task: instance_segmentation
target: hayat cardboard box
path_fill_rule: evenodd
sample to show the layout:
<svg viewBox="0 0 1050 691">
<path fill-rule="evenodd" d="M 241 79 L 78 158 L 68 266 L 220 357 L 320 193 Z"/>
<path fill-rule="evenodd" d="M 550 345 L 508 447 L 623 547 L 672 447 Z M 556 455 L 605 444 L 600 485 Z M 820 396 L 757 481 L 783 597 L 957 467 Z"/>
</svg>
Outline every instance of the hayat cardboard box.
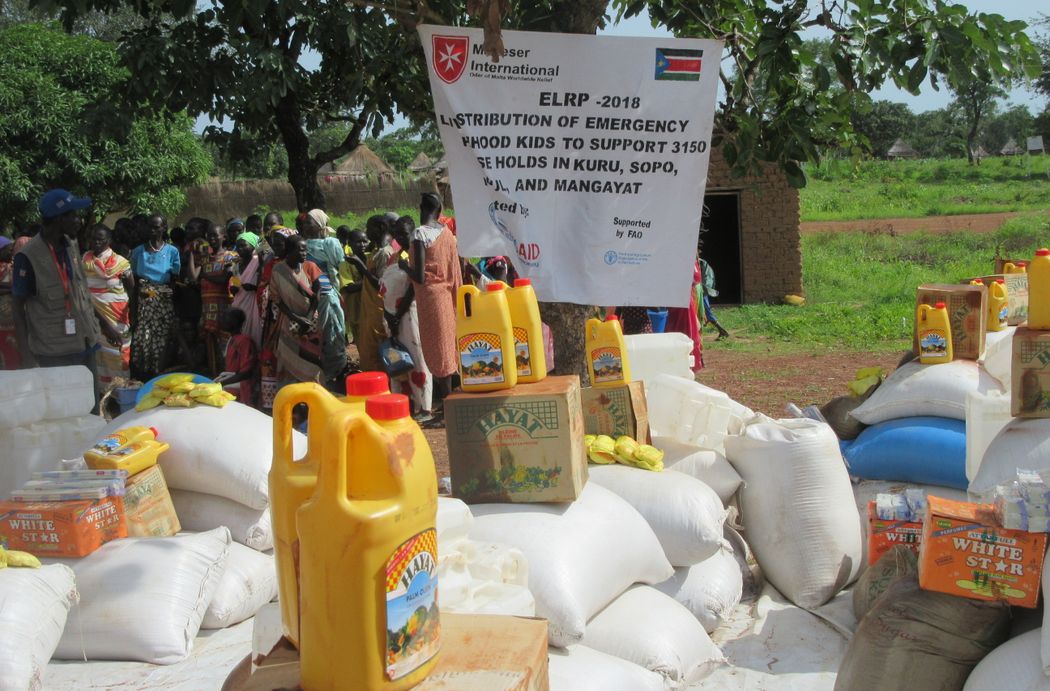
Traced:
<svg viewBox="0 0 1050 691">
<path fill-rule="evenodd" d="M 587 480 L 580 381 L 578 376 L 554 376 L 537 383 L 521 384 L 511 389 L 477 394 L 458 392 L 446 398 L 444 406 L 453 495 L 469 503 L 496 502 L 567 502 L 576 499 Z"/>
<path fill-rule="evenodd" d="M 1030 608 L 1037 607 L 1042 570 L 1047 534 L 1004 529 L 997 526 L 992 505 L 956 501 L 930 496 L 919 555 L 919 584 L 923 589 L 980 600 L 1004 600 L 1013 605 Z"/>
<path fill-rule="evenodd" d="M 164 537 L 176 535 L 181 528 L 165 479 L 159 465 L 155 465 L 127 479 L 124 500 L 125 512 L 129 537 Z"/>
<path fill-rule="evenodd" d="M 635 381 L 623 386 L 603 388 L 583 388 L 581 393 L 585 434 L 604 434 L 615 438 L 622 435 L 630 436 L 640 442 L 648 444 L 651 440 L 644 386 L 643 381 Z"/>
<path fill-rule="evenodd" d="M 998 280 L 1003 280 L 1007 295 L 1007 323 L 1011 326 L 1019 325 L 1027 320 L 1029 291 L 1028 286 L 1028 275 L 1024 272 L 1019 274 L 998 274 L 976 277 L 964 280 L 963 283 L 967 284 L 976 278 L 981 279 L 987 286 Z"/>
<path fill-rule="evenodd" d="M 987 317 L 987 288 L 982 285 L 934 284 L 924 284 L 918 288 L 916 305 L 926 304 L 933 305 L 938 302 L 944 302 L 947 308 L 952 329 L 952 342 L 954 358 L 976 360 L 980 358 L 984 351 Z M 913 348 L 915 352 L 919 352 L 916 332 Z"/>
<path fill-rule="evenodd" d="M 40 557 L 83 557 L 93 552 L 105 543 L 128 535 L 124 506 L 122 497 L 108 496 L 102 499 L 44 502 L 0 502 L 0 545 L 10 549 L 26 551 Z"/>
<path fill-rule="evenodd" d="M 891 550 L 894 546 L 903 544 L 918 555 L 922 537 L 923 523 L 881 519 L 877 517 L 876 502 L 871 500 L 868 506 L 868 557 L 869 565 L 875 564 L 882 555 Z"/>
<path fill-rule="evenodd" d="M 1011 382 L 1011 413 L 1014 417 L 1033 418 L 1050 418 L 1050 332 L 1033 330 L 1020 325 L 1014 333 L 1012 351 Z"/>
</svg>

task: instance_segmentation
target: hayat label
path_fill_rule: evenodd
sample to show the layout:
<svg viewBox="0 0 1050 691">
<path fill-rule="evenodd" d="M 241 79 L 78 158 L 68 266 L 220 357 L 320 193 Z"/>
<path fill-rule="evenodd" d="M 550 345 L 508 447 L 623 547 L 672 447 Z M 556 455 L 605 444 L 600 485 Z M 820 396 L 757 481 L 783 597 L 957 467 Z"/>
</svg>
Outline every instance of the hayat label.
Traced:
<svg viewBox="0 0 1050 691">
<path fill-rule="evenodd" d="M 515 349 L 517 370 L 519 377 L 528 376 L 532 374 L 530 354 L 528 339 L 528 333 L 526 329 L 519 327 L 514 327 L 513 331 L 515 343 Z"/>
<path fill-rule="evenodd" d="M 459 350 L 462 382 L 467 385 L 501 383 L 505 381 L 502 342 L 500 336 L 490 333 L 469 334 L 461 338 L 458 345 Z"/>
<path fill-rule="evenodd" d="M 592 351 L 592 383 L 618 381 L 623 379 L 623 369 L 620 348 L 597 348 Z"/>
<path fill-rule="evenodd" d="M 436 655 L 440 647 L 440 623 L 437 599 L 437 545 L 436 530 L 429 529 L 404 542 L 389 559 L 386 569 L 387 650 L 386 675 L 389 680 L 395 680 L 410 674 Z"/>
<path fill-rule="evenodd" d="M 920 333 L 920 356 L 928 358 L 947 358 L 947 340 L 942 330 L 928 330 Z"/>
</svg>

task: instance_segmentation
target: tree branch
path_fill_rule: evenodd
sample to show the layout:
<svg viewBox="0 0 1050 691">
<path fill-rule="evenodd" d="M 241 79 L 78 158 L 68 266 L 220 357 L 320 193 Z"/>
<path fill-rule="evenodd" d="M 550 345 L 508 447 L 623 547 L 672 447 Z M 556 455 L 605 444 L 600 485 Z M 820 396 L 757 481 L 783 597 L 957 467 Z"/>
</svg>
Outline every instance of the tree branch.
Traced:
<svg viewBox="0 0 1050 691">
<path fill-rule="evenodd" d="M 326 163 L 332 162 L 356 149 L 360 142 L 361 136 L 373 107 L 371 103 L 367 103 L 362 109 L 357 117 L 353 119 L 354 124 L 342 142 L 334 148 L 318 153 L 313 159 L 316 170 Z M 339 120 L 350 121 L 350 117 L 339 116 Z"/>
<path fill-rule="evenodd" d="M 345 0 L 348 5 L 367 8 L 381 9 L 393 15 L 400 17 L 399 22 L 408 19 L 414 24 L 429 22 L 434 24 L 447 25 L 448 21 L 441 15 L 435 11 L 423 0 L 416 2 L 414 12 L 410 3 L 400 4 L 396 2 L 392 3 L 363 0 Z"/>
</svg>

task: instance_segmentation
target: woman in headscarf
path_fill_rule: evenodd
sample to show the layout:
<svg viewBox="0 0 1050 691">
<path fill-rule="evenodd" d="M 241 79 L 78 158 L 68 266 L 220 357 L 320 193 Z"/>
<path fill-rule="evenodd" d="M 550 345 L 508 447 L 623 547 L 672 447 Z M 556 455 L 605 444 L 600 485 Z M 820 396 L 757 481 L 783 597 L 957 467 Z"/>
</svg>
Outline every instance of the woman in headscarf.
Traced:
<svg viewBox="0 0 1050 691">
<path fill-rule="evenodd" d="M 270 287 L 274 267 L 284 261 L 287 253 L 287 239 L 295 235 L 294 231 L 278 224 L 273 227 L 270 236 L 270 243 L 273 254 L 262 268 L 257 292 L 257 306 L 261 321 L 261 341 L 259 353 L 260 383 L 260 407 L 268 412 L 272 409 L 274 399 L 279 388 L 277 353 L 279 337 L 278 323 L 280 314 Z"/>
<path fill-rule="evenodd" d="M 407 268 L 413 281 L 419 316 L 423 351 L 427 364 L 434 376 L 437 395 L 442 399 L 451 393 L 451 380 L 458 367 L 456 331 L 455 296 L 462 282 L 456 238 L 448 228 L 438 220 L 442 209 L 441 199 L 435 193 L 424 193 L 421 200 L 420 213 L 421 225 L 412 233 L 410 249 L 411 262 L 400 261 L 400 265 Z"/>
<path fill-rule="evenodd" d="M 306 240 L 296 234 L 286 240 L 286 258 L 274 266 L 269 286 L 272 298 L 278 310 L 276 326 L 277 338 L 276 354 L 278 377 L 280 384 L 309 381 L 320 381 L 322 375 L 321 366 L 321 345 L 317 328 L 318 280 L 325 275 L 314 263 L 306 259 Z"/>
<path fill-rule="evenodd" d="M 703 350 L 697 306 L 696 287 L 702 284 L 702 275 L 698 259 L 694 266 L 693 282 L 690 289 L 689 308 L 669 308 L 665 330 L 667 332 L 679 332 L 689 336 L 693 343 L 692 355 L 694 359 L 693 370 L 697 372 L 704 368 Z"/>
<path fill-rule="evenodd" d="M 258 308 L 256 295 L 260 278 L 260 258 L 255 252 L 259 242 L 259 236 L 251 232 L 244 232 L 236 239 L 236 252 L 238 256 L 239 274 L 239 288 L 231 303 L 231 307 L 240 308 L 245 314 L 245 320 L 241 332 L 251 340 L 257 350 L 260 346 L 262 329 L 261 316 Z"/>
<path fill-rule="evenodd" d="M 339 267 L 345 257 L 342 246 L 335 235 L 335 231 L 328 226 L 328 216 L 321 209 L 314 209 L 298 219 L 306 242 L 307 258 L 324 273 L 317 294 L 318 328 L 321 334 L 322 354 L 322 367 L 326 380 L 334 379 L 343 374 L 347 364 L 345 318 L 340 299 Z"/>
<path fill-rule="evenodd" d="M 7 370 L 18 369 L 21 365 L 21 358 L 17 345 L 13 314 L 13 301 L 11 294 L 13 275 L 13 259 L 16 243 L 6 236 L 0 236 L 0 369 Z"/>
<path fill-rule="evenodd" d="M 100 383 L 107 385 L 116 377 L 128 378 L 130 369 L 131 339 L 129 296 L 134 294 L 134 278 L 130 262 L 111 248 L 112 234 L 109 228 L 101 224 L 94 227 L 89 236 L 91 249 L 83 257 L 84 271 L 94 308 L 99 318 L 105 320 L 119 337 L 119 344 L 101 343 L 97 361 Z"/>
</svg>

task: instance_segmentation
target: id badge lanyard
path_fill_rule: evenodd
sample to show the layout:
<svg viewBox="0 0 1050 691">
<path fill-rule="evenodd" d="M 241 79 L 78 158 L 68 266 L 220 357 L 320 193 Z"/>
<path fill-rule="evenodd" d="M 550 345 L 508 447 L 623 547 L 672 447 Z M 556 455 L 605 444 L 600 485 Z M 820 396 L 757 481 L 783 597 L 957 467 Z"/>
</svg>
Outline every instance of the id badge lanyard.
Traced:
<svg viewBox="0 0 1050 691">
<path fill-rule="evenodd" d="M 66 264 L 60 260 L 53 246 L 49 243 L 47 243 L 62 285 L 66 312 L 66 316 L 64 324 L 65 335 L 76 335 L 76 321 L 72 313 L 71 291 L 70 290 L 71 278 L 68 272 Z"/>
</svg>

